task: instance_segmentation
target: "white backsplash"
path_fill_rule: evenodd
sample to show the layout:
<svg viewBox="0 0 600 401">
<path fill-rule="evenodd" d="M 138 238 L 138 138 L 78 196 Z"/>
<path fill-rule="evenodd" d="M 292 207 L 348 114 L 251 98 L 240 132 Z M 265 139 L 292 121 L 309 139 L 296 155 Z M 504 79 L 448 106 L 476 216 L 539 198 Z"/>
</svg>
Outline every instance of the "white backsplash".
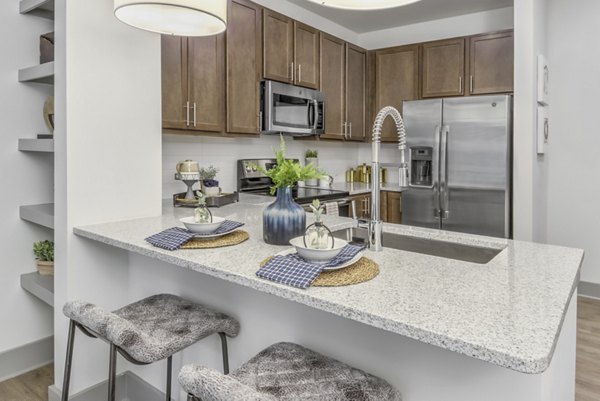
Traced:
<svg viewBox="0 0 600 401">
<path fill-rule="evenodd" d="M 163 135 L 163 198 L 169 198 L 175 193 L 185 191 L 185 184 L 174 180 L 175 167 L 178 162 L 187 159 L 198 160 L 201 166 L 213 165 L 219 169 L 218 179 L 223 190 L 228 193 L 237 189 L 237 160 L 251 158 L 272 158 L 275 150 L 279 147 L 279 135 L 272 136 L 264 135 L 258 138 L 228 138 L 176 135 Z M 345 170 L 358 164 L 365 162 L 369 163 L 371 156 L 371 145 L 367 144 L 296 140 L 286 136 L 287 152 L 288 157 L 304 160 L 304 154 L 307 149 L 317 149 L 319 153 L 319 163 L 321 168 L 334 177 L 335 182 L 345 182 Z M 382 160 L 391 162 L 397 158 L 398 152 L 394 145 L 383 145 L 382 150 Z M 388 181 L 397 180 L 397 173 L 395 169 L 390 169 Z"/>
</svg>

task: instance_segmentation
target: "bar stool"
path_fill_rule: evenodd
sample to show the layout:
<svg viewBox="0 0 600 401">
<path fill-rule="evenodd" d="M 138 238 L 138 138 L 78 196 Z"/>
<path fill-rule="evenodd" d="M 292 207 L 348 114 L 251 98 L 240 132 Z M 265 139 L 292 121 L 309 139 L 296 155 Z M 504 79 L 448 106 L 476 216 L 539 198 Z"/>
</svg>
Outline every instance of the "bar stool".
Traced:
<svg viewBox="0 0 600 401">
<path fill-rule="evenodd" d="M 274 401 L 278 400 L 295 401 L 401 401 L 401 393 L 382 379 L 371 375 L 340 362 L 293 343 L 278 343 L 265 349 L 228 376 L 211 369 L 196 365 L 185 365 L 178 376 L 183 389 L 188 392 L 188 401 Z"/>
<path fill-rule="evenodd" d="M 65 304 L 63 312 L 70 320 L 63 385 L 62 401 L 68 401 L 74 341 L 76 327 L 89 337 L 102 339 L 110 344 L 109 381 L 108 401 L 115 401 L 116 361 L 117 351 L 127 360 L 138 365 L 145 365 L 162 360 L 167 358 L 167 383 L 166 400 L 171 401 L 172 355 L 212 334 L 219 334 L 222 346 L 223 368 L 226 375 L 229 371 L 227 345 L 227 337 L 234 337 L 238 335 L 240 326 L 236 320 L 226 315 L 170 294 L 161 294 L 146 298 L 112 312 L 90 303 L 79 301 L 72 301 Z"/>
</svg>

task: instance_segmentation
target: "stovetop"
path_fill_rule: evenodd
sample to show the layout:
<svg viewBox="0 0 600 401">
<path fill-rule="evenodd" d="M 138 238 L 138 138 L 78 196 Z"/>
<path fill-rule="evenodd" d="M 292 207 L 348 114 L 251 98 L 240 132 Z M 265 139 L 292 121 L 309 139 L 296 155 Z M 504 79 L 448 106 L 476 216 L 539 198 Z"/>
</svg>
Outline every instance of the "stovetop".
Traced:
<svg viewBox="0 0 600 401">
<path fill-rule="evenodd" d="M 306 187 L 294 187 L 292 190 L 292 196 L 295 201 L 300 204 L 307 204 L 316 199 L 323 201 L 339 200 L 349 196 L 349 192 L 345 191 L 329 189 L 328 188 Z M 268 189 L 260 189 L 256 190 L 249 190 L 245 192 L 248 193 L 263 195 L 271 195 L 270 190 Z"/>
</svg>

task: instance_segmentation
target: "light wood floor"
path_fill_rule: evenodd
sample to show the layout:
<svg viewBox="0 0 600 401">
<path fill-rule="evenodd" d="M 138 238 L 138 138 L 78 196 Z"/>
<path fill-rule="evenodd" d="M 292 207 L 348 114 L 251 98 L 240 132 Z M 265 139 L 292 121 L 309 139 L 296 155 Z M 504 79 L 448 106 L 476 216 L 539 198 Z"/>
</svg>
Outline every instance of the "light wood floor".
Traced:
<svg viewBox="0 0 600 401">
<path fill-rule="evenodd" d="M 48 401 L 48 388 L 54 381 L 53 365 L 48 365 L 4 382 L 0 383 L 0 401 Z"/>
<path fill-rule="evenodd" d="M 576 384 L 576 401 L 600 401 L 600 300 L 596 300 L 580 297 L 578 301 L 577 365 Z M 47 389 L 53 382 L 53 366 L 49 365 L 1 383 L 0 384 L 0 401 L 47 401 Z"/>
</svg>

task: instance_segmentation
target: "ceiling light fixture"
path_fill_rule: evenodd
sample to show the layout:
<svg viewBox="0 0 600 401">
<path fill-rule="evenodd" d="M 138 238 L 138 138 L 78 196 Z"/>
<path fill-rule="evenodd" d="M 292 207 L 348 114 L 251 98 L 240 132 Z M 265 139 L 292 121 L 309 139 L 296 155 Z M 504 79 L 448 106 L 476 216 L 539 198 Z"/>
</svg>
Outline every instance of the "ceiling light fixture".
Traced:
<svg viewBox="0 0 600 401">
<path fill-rule="evenodd" d="M 421 1 L 419 0 L 308 0 L 310 1 L 327 7 L 350 10 L 378 10 L 398 7 Z"/>
<path fill-rule="evenodd" d="M 227 0 L 114 0 L 114 12 L 116 17 L 126 24 L 141 29 L 162 34 L 182 36 L 209 36 L 218 34 L 225 31 L 227 18 Z"/>
</svg>

